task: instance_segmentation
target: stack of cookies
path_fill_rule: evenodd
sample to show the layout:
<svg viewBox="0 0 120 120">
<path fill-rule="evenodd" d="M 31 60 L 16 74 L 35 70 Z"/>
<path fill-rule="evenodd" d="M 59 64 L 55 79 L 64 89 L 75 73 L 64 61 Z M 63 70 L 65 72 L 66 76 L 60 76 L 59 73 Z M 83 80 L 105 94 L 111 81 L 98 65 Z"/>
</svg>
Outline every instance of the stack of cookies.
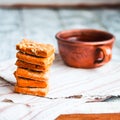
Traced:
<svg viewBox="0 0 120 120">
<path fill-rule="evenodd" d="M 24 39 L 20 43 L 16 45 L 16 48 L 18 51 L 16 55 L 17 59 L 16 63 L 17 69 L 14 73 L 17 82 L 15 86 L 15 92 L 24 94 L 28 94 L 40 96 L 44 96 L 48 93 L 49 81 L 48 83 L 50 67 L 52 64 L 55 57 L 54 56 L 54 48 L 52 45 L 48 44 L 37 43 L 37 42 Z"/>
</svg>

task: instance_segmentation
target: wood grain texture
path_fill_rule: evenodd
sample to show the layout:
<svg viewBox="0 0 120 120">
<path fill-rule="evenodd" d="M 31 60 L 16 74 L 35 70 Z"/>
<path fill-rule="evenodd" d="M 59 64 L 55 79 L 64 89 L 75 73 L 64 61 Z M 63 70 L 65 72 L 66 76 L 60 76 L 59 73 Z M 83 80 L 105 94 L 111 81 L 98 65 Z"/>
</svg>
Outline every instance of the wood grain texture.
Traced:
<svg viewBox="0 0 120 120">
<path fill-rule="evenodd" d="M 13 1 L 9 0 L 3 0 L 5 1 L 0 1 L 1 4 L 5 4 L 10 3 L 8 4 L 19 3 L 50 3 L 48 4 L 55 3 L 79 3 L 77 2 L 84 3 L 109 3 L 107 2 L 113 3 L 120 2 L 119 0 L 113 0 L 115 1 L 111 0 L 98 0 L 100 1 L 92 0 L 85 1 L 83 0 L 73 0 L 75 1 L 71 0 L 66 0 L 68 1 L 60 0 L 55 1 L 57 0 L 33 0 L 35 1 L 31 0 L 24 0 L 26 1 L 22 0 L 11 0 Z"/>
<path fill-rule="evenodd" d="M 3 0 L 5 1 L 0 1 L 0 7 L 7 8 L 101 8 L 105 7 L 110 8 L 117 8 L 115 7 L 119 8 L 120 6 L 120 1 L 118 0 L 98 0 L 100 1 L 92 0 L 86 0 L 88 1 L 82 0 L 56 0 L 58 1 L 54 0 L 33 0 L 35 1 L 31 0 L 11 0 L 13 1 L 9 0 Z"/>
<path fill-rule="evenodd" d="M 105 114 L 73 114 L 61 115 L 55 120 L 119 120 L 120 118 L 120 113 L 113 113 L 109 114 L 111 113 L 107 114 L 103 113 Z"/>
<path fill-rule="evenodd" d="M 58 9 L 65 8 L 73 8 L 71 9 L 75 8 L 76 9 L 77 8 L 82 9 L 86 9 L 84 8 L 88 9 L 89 7 L 89 9 L 98 8 L 120 8 L 120 3 L 100 3 L 96 4 L 82 3 L 74 3 L 76 4 L 70 3 L 61 3 L 63 4 L 56 3 L 58 4 L 54 3 L 51 4 L 47 3 L 43 4 L 39 3 L 41 4 L 33 3 L 17 3 L 13 4 L 0 4 L 0 7 L 3 8 L 49 8 L 56 9 L 60 8 Z"/>
</svg>

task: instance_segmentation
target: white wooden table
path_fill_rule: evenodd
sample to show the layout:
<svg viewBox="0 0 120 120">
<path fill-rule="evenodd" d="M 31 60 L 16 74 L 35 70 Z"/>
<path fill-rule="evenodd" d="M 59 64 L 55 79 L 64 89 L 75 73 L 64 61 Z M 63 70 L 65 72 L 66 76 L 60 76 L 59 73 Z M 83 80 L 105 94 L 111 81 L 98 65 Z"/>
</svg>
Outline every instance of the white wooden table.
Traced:
<svg viewBox="0 0 120 120">
<path fill-rule="evenodd" d="M 16 53 L 15 47 L 16 43 L 18 43 L 23 38 L 27 38 L 46 43 L 50 43 L 56 46 L 57 49 L 57 43 L 55 37 L 55 35 L 58 31 L 66 29 L 83 28 L 92 28 L 104 30 L 108 31 L 112 33 L 116 36 L 116 40 L 113 52 L 114 52 L 113 57 L 113 59 L 118 60 L 120 44 L 120 25 L 119 27 L 120 21 L 120 9 L 95 9 L 91 10 L 87 9 L 86 10 L 76 9 L 0 9 L 0 52 L 1 58 L 0 56 L 0 61 L 7 60 L 15 57 L 15 51 Z"/>
</svg>

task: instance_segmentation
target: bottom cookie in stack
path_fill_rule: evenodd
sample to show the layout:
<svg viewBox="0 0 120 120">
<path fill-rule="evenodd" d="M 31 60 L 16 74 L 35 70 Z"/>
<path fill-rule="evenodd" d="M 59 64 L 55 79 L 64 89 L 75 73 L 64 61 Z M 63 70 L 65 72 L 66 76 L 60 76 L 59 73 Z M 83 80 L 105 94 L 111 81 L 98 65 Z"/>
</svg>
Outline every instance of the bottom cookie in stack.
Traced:
<svg viewBox="0 0 120 120">
<path fill-rule="evenodd" d="M 40 96 L 46 96 L 46 95 L 48 92 L 48 86 L 44 88 L 37 88 L 25 87 L 21 87 L 17 85 L 15 87 L 15 91 L 18 93 L 26 94 Z"/>
</svg>

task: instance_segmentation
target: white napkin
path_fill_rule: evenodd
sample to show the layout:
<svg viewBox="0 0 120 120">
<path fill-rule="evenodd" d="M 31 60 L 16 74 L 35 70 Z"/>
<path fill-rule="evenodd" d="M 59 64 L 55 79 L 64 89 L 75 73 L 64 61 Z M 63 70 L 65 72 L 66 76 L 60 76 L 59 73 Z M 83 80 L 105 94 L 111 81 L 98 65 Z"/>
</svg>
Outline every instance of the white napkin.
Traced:
<svg viewBox="0 0 120 120">
<path fill-rule="evenodd" d="M 99 68 L 93 69 L 84 69 L 72 68 L 65 65 L 61 59 L 59 55 L 56 55 L 56 58 L 51 68 L 50 79 L 49 78 L 50 89 L 48 95 L 45 97 L 40 97 L 28 95 L 25 95 L 14 93 L 14 85 L 16 81 L 13 74 L 16 69 L 15 63 L 15 59 L 7 61 L 0 63 L 0 77 L 1 75 L 0 84 L 0 118 L 3 119 L 10 119 L 8 120 L 16 119 L 14 120 L 22 119 L 27 120 L 31 119 L 33 120 L 37 120 L 40 118 L 43 120 L 52 120 L 54 119 L 61 114 L 74 113 L 93 113 L 98 112 L 96 113 L 116 112 L 120 112 L 120 103 L 113 102 L 104 103 L 100 103 L 100 101 L 103 101 L 111 97 L 112 95 L 115 96 L 119 95 L 120 91 L 120 76 L 119 78 L 120 70 L 120 63 L 116 63 L 112 61 L 105 65 Z M 95 102 L 93 103 L 85 103 L 87 102 Z"/>
<path fill-rule="evenodd" d="M 110 96 L 112 95 L 116 96 L 120 94 L 120 63 L 117 63 L 112 61 L 101 67 L 93 69 L 85 69 L 73 68 L 65 65 L 61 59 L 59 55 L 56 55 L 56 58 L 52 66 L 51 66 L 49 82 L 50 86 L 50 89 L 48 94 L 47 97 L 54 98 L 66 97 L 76 95 L 90 96 L 99 95 L 106 95 Z M 0 64 L 0 76 L 6 80 L 11 83 L 15 83 L 16 82 L 15 78 L 13 74 L 16 69 L 15 62 L 15 60 L 10 60 L 12 61 L 7 61 Z"/>
</svg>

